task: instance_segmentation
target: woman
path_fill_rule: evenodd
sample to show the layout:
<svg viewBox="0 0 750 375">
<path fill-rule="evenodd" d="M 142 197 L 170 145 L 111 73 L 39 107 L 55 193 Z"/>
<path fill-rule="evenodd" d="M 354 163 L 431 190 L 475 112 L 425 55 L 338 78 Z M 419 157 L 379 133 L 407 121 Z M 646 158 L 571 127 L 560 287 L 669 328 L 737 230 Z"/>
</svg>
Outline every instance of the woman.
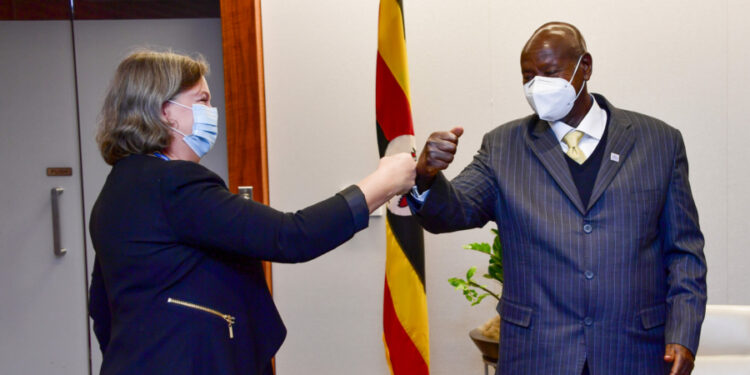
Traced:
<svg viewBox="0 0 750 375">
<path fill-rule="evenodd" d="M 101 374 L 270 374 L 270 361 L 287 334 L 266 286 L 260 260 L 291 263 L 312 260 L 346 241 L 368 225 L 369 213 L 398 193 L 406 192 L 413 184 L 415 163 L 407 153 L 383 158 L 374 173 L 330 198 L 295 213 L 283 213 L 230 193 L 219 177 L 196 162 L 212 147 L 217 135 L 217 110 L 210 106 L 210 93 L 205 77 L 209 69 L 203 61 L 176 54 L 147 51 L 132 54 L 119 65 L 104 102 L 97 141 L 104 159 L 113 167 L 91 212 L 90 233 L 97 256 L 91 286 L 90 312 L 103 355 Z"/>
</svg>

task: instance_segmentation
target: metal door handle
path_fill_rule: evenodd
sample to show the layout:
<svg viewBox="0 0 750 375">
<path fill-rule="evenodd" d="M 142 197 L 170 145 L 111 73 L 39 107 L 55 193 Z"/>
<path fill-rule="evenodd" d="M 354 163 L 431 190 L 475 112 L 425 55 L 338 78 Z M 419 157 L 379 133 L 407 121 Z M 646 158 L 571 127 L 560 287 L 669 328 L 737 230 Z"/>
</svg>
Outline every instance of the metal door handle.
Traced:
<svg viewBox="0 0 750 375">
<path fill-rule="evenodd" d="M 253 200 L 253 187 L 251 186 L 240 186 L 239 185 L 238 190 L 239 195 L 246 199 L 251 200 Z"/>
<path fill-rule="evenodd" d="M 52 216 L 53 234 L 53 238 L 54 254 L 57 256 L 61 256 L 65 255 L 67 250 L 61 246 L 61 240 L 60 222 L 59 211 L 59 197 L 65 190 L 61 187 L 55 187 L 51 189 L 51 200 Z"/>
</svg>

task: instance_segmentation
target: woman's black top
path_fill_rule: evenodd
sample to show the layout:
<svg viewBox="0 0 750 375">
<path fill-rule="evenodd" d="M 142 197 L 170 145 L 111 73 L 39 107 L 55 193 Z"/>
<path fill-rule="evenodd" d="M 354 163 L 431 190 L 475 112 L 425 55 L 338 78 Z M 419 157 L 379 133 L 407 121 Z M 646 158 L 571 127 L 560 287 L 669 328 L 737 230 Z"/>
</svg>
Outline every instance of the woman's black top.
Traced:
<svg viewBox="0 0 750 375">
<path fill-rule="evenodd" d="M 283 342 L 286 332 L 265 282 L 260 260 L 289 263 L 302 262 L 319 256 L 343 243 L 368 225 L 369 216 L 364 196 L 357 186 L 352 186 L 326 200 L 294 213 L 283 213 L 231 193 L 217 175 L 197 163 L 182 161 L 168 161 L 145 155 L 132 155 L 116 162 L 91 212 L 90 231 L 96 255 L 90 298 L 90 311 L 103 355 L 102 375 L 125 374 L 270 374 L 270 360 Z"/>
</svg>

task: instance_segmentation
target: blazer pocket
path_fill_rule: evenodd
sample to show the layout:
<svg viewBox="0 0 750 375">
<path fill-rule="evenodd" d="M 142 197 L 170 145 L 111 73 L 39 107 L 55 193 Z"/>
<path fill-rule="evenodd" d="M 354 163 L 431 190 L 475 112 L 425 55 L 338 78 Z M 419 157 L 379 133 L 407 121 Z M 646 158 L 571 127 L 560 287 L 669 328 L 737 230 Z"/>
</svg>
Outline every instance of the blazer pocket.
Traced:
<svg viewBox="0 0 750 375">
<path fill-rule="evenodd" d="M 533 309 L 529 307 L 509 301 L 505 299 L 501 299 L 501 300 L 497 307 L 497 310 L 500 315 L 501 319 L 509 323 L 526 328 L 530 326 L 533 313 Z"/>
<path fill-rule="evenodd" d="M 662 303 L 662 304 L 657 305 L 642 309 L 639 313 L 641 322 L 644 329 L 648 330 L 665 324 L 666 320 L 666 305 Z"/>
<path fill-rule="evenodd" d="M 236 320 L 234 316 L 220 312 L 212 308 L 190 302 L 169 297 L 167 300 L 167 303 L 177 305 L 185 308 L 194 310 L 213 315 L 226 321 L 228 325 L 228 336 L 230 340 L 234 338 L 233 324 L 234 325 Z"/>
</svg>

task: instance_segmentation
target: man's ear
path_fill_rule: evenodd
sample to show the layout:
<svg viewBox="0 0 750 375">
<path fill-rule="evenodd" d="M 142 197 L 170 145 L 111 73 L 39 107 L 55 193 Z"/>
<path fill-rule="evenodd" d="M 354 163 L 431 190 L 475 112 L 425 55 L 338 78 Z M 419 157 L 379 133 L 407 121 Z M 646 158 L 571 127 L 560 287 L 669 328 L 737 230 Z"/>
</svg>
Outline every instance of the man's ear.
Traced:
<svg viewBox="0 0 750 375">
<path fill-rule="evenodd" d="M 583 77 L 584 81 L 588 81 L 590 78 L 592 74 L 593 68 L 593 59 L 590 53 L 586 52 L 588 53 L 585 53 L 581 60 L 581 64 L 583 69 Z"/>
</svg>

